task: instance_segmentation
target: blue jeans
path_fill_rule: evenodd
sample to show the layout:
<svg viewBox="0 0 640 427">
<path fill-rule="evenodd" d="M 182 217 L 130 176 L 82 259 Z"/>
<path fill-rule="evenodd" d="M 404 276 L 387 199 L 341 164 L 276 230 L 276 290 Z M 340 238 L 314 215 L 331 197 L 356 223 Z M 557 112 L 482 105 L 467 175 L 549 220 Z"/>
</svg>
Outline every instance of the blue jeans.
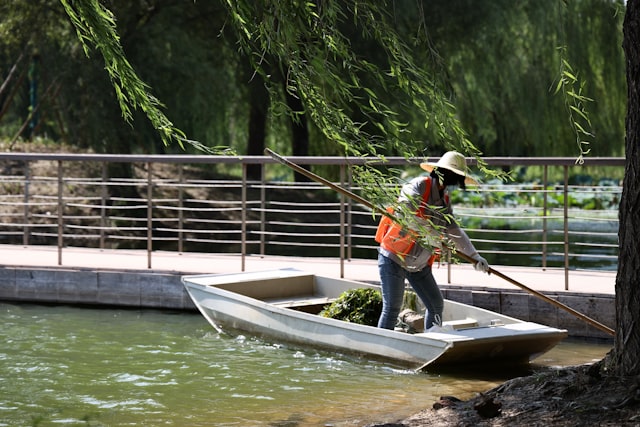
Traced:
<svg viewBox="0 0 640 427">
<path fill-rule="evenodd" d="M 395 325 L 402 306 L 405 287 L 404 283 L 406 278 L 426 308 L 425 319 L 425 330 L 436 324 L 441 325 L 442 314 L 444 306 L 443 297 L 432 273 L 430 265 L 417 272 L 408 272 L 391 259 L 379 253 L 378 260 L 378 265 L 381 282 L 383 304 L 382 313 L 378 323 L 378 328 L 393 329 Z"/>
</svg>

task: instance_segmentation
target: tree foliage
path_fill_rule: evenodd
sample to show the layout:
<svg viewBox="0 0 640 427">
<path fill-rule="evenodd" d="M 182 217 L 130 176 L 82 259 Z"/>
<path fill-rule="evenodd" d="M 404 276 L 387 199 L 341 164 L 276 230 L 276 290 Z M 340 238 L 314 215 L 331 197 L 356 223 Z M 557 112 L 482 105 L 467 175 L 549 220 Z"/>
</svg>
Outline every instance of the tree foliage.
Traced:
<svg viewBox="0 0 640 427">
<path fill-rule="evenodd" d="M 21 51 L 38 54 L 42 65 L 41 81 L 45 85 L 56 78 L 62 88 L 54 100 L 45 100 L 42 133 L 56 140 L 63 140 L 82 149 L 90 148 L 98 152 L 118 153 L 182 151 L 180 141 L 190 152 L 202 152 L 204 143 L 208 152 L 215 151 L 218 146 L 233 146 L 232 140 L 243 137 L 244 128 L 233 134 L 240 126 L 233 126 L 234 119 L 242 123 L 243 109 L 237 101 L 241 97 L 234 73 L 237 55 L 219 34 L 224 23 L 224 11 L 218 3 L 200 2 L 196 5 L 177 0 L 167 1 L 110 1 L 108 11 L 104 2 L 70 2 L 71 12 L 79 20 L 77 29 L 60 0 L 18 1 L 0 4 L 0 56 L 2 64 L 13 64 Z M 23 90 L 18 90 L 5 117 L 1 118 L 2 129 L 14 129 L 29 105 Z M 87 23 L 97 19 L 102 27 L 101 32 L 87 33 Z M 92 37 L 101 35 L 110 37 L 115 30 L 117 39 L 113 42 L 93 42 Z M 120 87 L 126 81 L 135 84 L 127 89 Z M 112 69 L 114 86 L 105 68 Z M 85 45 L 76 36 L 76 29 L 82 35 Z M 162 138 L 168 138 L 174 142 L 166 146 Z M 89 16 L 85 22 L 80 16 L 85 13 Z M 8 86 L 19 84 L 15 78 Z M 103 54 L 101 47 L 108 47 Z"/>
<path fill-rule="evenodd" d="M 433 126 L 443 145 L 467 152 L 476 152 L 456 118 L 454 107 L 443 93 L 438 76 L 414 62 L 410 49 L 391 27 L 387 2 L 359 2 L 349 3 L 330 1 L 320 3 L 289 1 L 226 1 L 227 6 L 237 29 L 242 47 L 258 71 L 267 75 L 263 62 L 265 58 L 276 57 L 286 68 L 282 73 L 287 76 L 286 89 L 301 98 L 305 106 L 305 111 L 328 140 L 340 144 L 344 153 L 351 155 L 377 155 L 385 152 L 390 148 L 409 156 L 417 155 L 424 146 L 416 144 L 410 135 L 408 125 L 398 108 L 393 108 L 385 102 L 380 94 L 393 90 L 396 97 L 405 101 L 404 107 L 416 109 L 423 114 L 425 127 Z M 371 51 L 385 51 L 386 64 L 378 64 L 364 53 L 354 51 L 352 43 L 340 30 L 349 25 L 358 30 L 361 37 L 375 45 Z M 368 123 L 374 127 L 375 132 L 365 130 Z M 354 120 L 355 111 L 363 120 Z M 363 79 L 369 79 L 372 84 L 364 85 Z M 286 106 L 280 102 L 279 107 L 286 112 Z"/>
<path fill-rule="evenodd" d="M 95 46 L 104 59 L 106 70 L 112 83 L 119 106 L 125 121 L 132 121 L 131 109 L 140 108 L 150 121 L 166 146 L 176 141 L 183 149 L 186 142 L 203 151 L 208 151 L 208 147 L 197 141 L 187 139 L 183 131 L 174 126 L 161 109 L 162 105 L 155 96 L 150 93 L 149 86 L 142 81 L 129 62 L 121 45 L 113 13 L 96 0 L 91 1 L 73 2 L 66 0 L 60 0 L 75 29 L 87 57 Z"/>
<path fill-rule="evenodd" d="M 456 104 L 463 124 L 481 151 L 488 155 L 548 156 L 578 156 L 581 150 L 576 147 L 576 123 L 595 136 L 587 139 L 591 143 L 592 155 L 622 155 L 626 98 L 624 77 L 624 61 L 621 49 L 623 8 L 622 1 L 584 0 L 567 2 L 559 1 L 544 2 L 500 0 L 482 3 L 482 7 L 471 0 L 454 0 L 445 3 L 432 3 L 424 17 L 436 49 L 443 55 L 456 96 Z M 591 119 L 591 129 L 573 113 L 579 89 L 582 102 L 585 97 L 594 100 L 583 104 Z M 559 83 L 567 83 L 556 93 Z M 572 77 L 576 78 L 574 86 L 569 84 Z"/>
<path fill-rule="evenodd" d="M 485 155 L 576 155 L 576 136 L 569 119 L 565 95 L 552 93 L 563 73 L 563 63 L 572 67 L 585 97 L 595 100 L 587 105 L 594 140 L 605 142 L 589 146 L 596 155 L 620 154 L 622 145 L 625 83 L 622 78 L 621 25 L 620 1 L 588 0 L 551 2 L 544 8 L 535 1 L 515 2 L 504 0 L 482 3 L 465 0 L 421 2 L 303 2 L 249 1 L 187 2 L 172 0 L 61 2 L 57 0 L 16 0 L 3 7 L 1 57 L 10 65 L 24 48 L 41 54 L 44 85 L 56 77 L 62 86 L 45 128 L 48 134 L 100 152 L 160 152 L 177 150 L 162 141 L 198 141 L 208 148 L 228 146 L 241 153 L 247 152 L 252 86 L 268 85 L 267 118 L 262 136 L 269 147 L 288 153 L 292 134 L 286 122 L 306 117 L 310 135 L 310 154 L 338 154 L 436 156 L 450 147 L 474 155 L 470 141 Z M 27 111 L 28 101 L 25 96 L 14 101 L 15 111 Z M 301 101 L 305 111 L 291 108 L 286 95 Z M 115 36 L 116 40 L 101 42 L 92 38 Z M 103 69 L 110 69 L 114 88 Z M 119 119 L 123 114 L 130 118 L 129 125 Z M 89 21 L 101 29 L 88 30 Z M 147 100 L 132 100 L 134 94 Z M 7 115 L 0 125 L 11 122 Z M 72 33 L 79 32 L 83 44 Z"/>
</svg>

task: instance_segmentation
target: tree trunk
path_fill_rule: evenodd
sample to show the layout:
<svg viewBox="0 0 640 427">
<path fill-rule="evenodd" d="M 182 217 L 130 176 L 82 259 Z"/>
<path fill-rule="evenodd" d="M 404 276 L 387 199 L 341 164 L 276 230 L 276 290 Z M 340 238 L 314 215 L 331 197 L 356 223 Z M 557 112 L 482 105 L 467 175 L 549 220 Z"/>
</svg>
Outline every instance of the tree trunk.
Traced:
<svg viewBox="0 0 640 427">
<path fill-rule="evenodd" d="M 267 113 L 269 101 L 269 93 L 261 76 L 257 74 L 252 76 L 249 85 L 250 98 L 249 107 L 249 131 L 247 149 L 247 155 L 263 155 L 265 146 Z M 256 164 L 247 165 L 247 177 L 251 180 L 261 180 L 262 165 Z"/>
<path fill-rule="evenodd" d="M 287 103 L 292 113 L 291 123 L 292 135 L 292 156 L 308 156 L 309 152 L 309 134 L 304 106 L 300 98 L 288 92 L 285 87 L 285 90 Z M 294 172 L 294 178 L 296 182 L 306 182 L 311 180 L 304 175 L 298 172 Z M 306 169 L 310 169 L 309 165 L 301 165 Z"/>
<path fill-rule="evenodd" d="M 626 55 L 628 104 L 626 123 L 626 139 L 625 144 L 626 160 L 625 173 L 619 213 L 619 259 L 615 290 L 616 290 L 616 315 L 617 323 L 614 350 L 610 356 L 610 367 L 615 373 L 627 376 L 640 374 L 640 359 L 638 355 L 640 351 L 640 140 L 640 0 L 628 0 L 623 28 L 623 47 Z"/>
</svg>

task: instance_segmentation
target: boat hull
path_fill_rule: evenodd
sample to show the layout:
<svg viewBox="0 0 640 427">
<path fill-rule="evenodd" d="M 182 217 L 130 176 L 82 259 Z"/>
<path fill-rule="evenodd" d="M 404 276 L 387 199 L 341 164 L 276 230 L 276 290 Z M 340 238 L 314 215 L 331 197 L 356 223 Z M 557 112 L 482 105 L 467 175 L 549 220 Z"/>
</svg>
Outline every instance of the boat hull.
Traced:
<svg viewBox="0 0 640 427">
<path fill-rule="evenodd" d="M 294 270 L 274 270 L 268 272 L 210 275 L 184 276 L 183 282 L 190 296 L 207 321 L 218 330 L 238 330 L 272 340 L 311 346 L 414 366 L 425 366 L 488 363 L 523 364 L 549 350 L 566 336 L 566 331 L 519 320 L 467 305 L 445 300 L 445 318 L 451 324 L 460 324 L 461 318 L 478 326 L 414 334 L 383 329 L 326 318 L 307 312 L 309 307 L 322 306 L 349 289 L 375 286 L 362 283 L 317 276 Z"/>
</svg>

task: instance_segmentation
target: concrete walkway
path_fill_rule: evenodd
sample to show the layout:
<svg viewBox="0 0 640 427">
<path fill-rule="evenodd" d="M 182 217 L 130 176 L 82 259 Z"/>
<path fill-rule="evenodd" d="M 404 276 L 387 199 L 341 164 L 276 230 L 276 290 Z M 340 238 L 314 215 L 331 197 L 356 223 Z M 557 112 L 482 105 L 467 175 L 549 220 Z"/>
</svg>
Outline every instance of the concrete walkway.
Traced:
<svg viewBox="0 0 640 427">
<path fill-rule="evenodd" d="M 0 265 L 20 267 L 135 271 L 182 274 L 221 273 L 235 273 L 243 271 L 243 261 L 240 255 L 166 252 L 160 251 L 152 252 L 149 269 L 148 253 L 143 250 L 105 250 L 85 248 L 62 248 L 60 264 L 58 248 L 49 246 L 32 246 L 0 245 Z M 250 255 L 244 259 L 244 271 L 254 271 L 284 268 L 295 268 L 332 277 L 340 277 L 342 272 L 345 279 L 379 283 L 376 260 L 355 259 L 345 262 L 342 270 L 339 258 L 312 258 Z M 565 292 L 565 273 L 563 269 L 547 268 L 502 266 L 492 265 L 493 269 L 526 286 L 540 292 Z M 453 264 L 449 275 L 449 269 L 444 265 L 434 266 L 433 273 L 440 285 L 488 288 L 518 288 L 502 278 L 477 272 L 468 264 Z M 579 271 L 571 270 L 569 274 L 569 291 L 573 293 L 603 294 L 614 295 L 616 271 Z"/>
</svg>

